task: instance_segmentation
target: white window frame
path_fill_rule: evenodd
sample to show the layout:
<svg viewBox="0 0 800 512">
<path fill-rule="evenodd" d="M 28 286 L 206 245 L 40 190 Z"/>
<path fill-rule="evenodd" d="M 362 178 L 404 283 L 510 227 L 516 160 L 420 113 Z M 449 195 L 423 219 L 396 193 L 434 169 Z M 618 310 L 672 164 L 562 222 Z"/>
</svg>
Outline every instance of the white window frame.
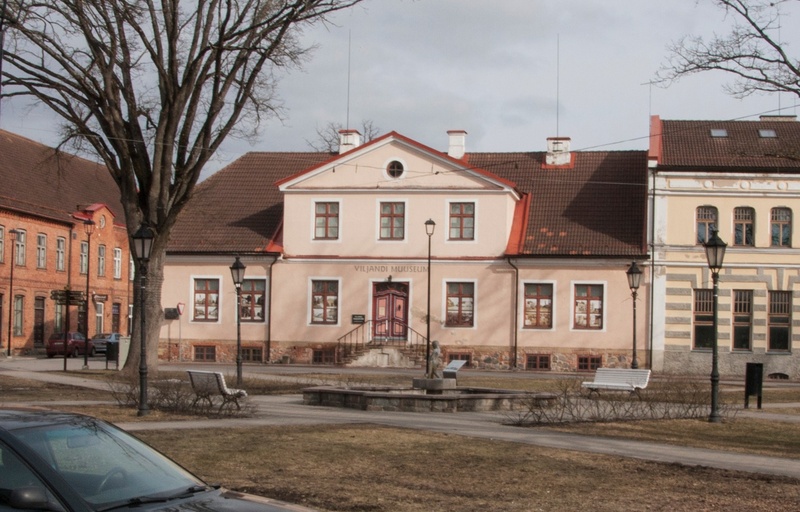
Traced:
<svg viewBox="0 0 800 512">
<path fill-rule="evenodd" d="M 602 333 L 607 332 L 608 326 L 608 292 L 609 286 L 607 281 L 589 280 L 574 280 L 570 282 L 570 317 L 569 326 L 570 332 L 583 333 Z M 593 285 L 603 286 L 603 310 L 602 319 L 603 327 L 600 329 L 590 329 L 592 328 L 579 329 L 575 328 L 575 291 L 577 285 Z"/>
<path fill-rule="evenodd" d="M 89 245 L 88 241 L 81 241 L 80 246 L 80 250 L 79 273 L 82 275 L 86 275 L 88 272 L 88 267 L 89 255 L 88 253 L 89 249 Z"/>
<path fill-rule="evenodd" d="M 558 293 L 557 286 L 557 281 L 551 280 L 546 280 L 526 279 L 520 282 L 519 299 L 519 303 L 521 307 L 518 329 L 522 332 L 528 333 L 545 332 L 550 332 L 555 331 L 557 322 L 557 302 L 556 298 Z M 526 308 L 525 301 L 525 285 L 529 284 L 540 285 L 538 284 L 551 285 L 553 293 L 552 298 L 553 301 L 551 309 L 551 328 L 535 328 L 525 327 L 525 320 L 524 316 Z"/>
<path fill-rule="evenodd" d="M 444 218 L 448 220 L 445 229 L 447 230 L 444 239 L 447 244 L 478 244 L 478 210 L 479 212 L 478 200 L 473 198 L 466 198 L 464 199 L 449 199 L 446 203 L 446 208 Z M 450 223 L 451 215 L 450 211 L 452 203 L 472 203 L 474 208 L 473 221 L 474 221 L 473 232 L 473 239 L 454 239 L 450 238 Z"/>
<path fill-rule="evenodd" d="M 106 247 L 103 243 L 98 246 L 98 256 L 97 277 L 105 277 L 106 259 Z"/>
<path fill-rule="evenodd" d="M 189 285 L 190 307 L 189 322 L 201 325 L 208 325 L 219 324 L 223 322 L 224 310 L 222 302 L 225 291 L 226 282 L 231 281 L 230 286 L 234 286 L 229 275 L 227 281 L 220 275 L 191 275 L 189 278 Z M 195 320 L 195 281 L 199 279 L 204 280 L 218 280 L 217 299 L 217 316 L 216 320 Z M 235 314 L 235 306 L 233 310 Z"/>
<path fill-rule="evenodd" d="M 26 262 L 26 243 L 27 231 L 18 229 L 15 238 L 15 264 L 18 266 L 25 266 Z"/>
<path fill-rule="evenodd" d="M 408 199 L 378 198 L 376 201 L 376 211 L 377 213 L 375 221 L 376 225 L 375 239 L 378 244 L 404 244 L 408 243 L 409 237 L 409 214 Z M 385 239 L 381 238 L 381 205 L 385 203 L 402 203 L 404 207 L 403 221 L 404 219 L 403 235 L 403 239 Z"/>
<path fill-rule="evenodd" d="M 340 327 L 342 322 L 343 300 L 342 285 L 343 277 L 321 276 L 310 276 L 307 282 L 307 303 L 306 307 L 307 321 L 307 326 L 318 328 L 323 328 Z M 337 323 L 313 323 L 313 306 L 312 301 L 313 293 L 313 285 L 314 281 L 333 281 L 337 282 Z"/>
<path fill-rule="evenodd" d="M 56 271 L 64 271 L 65 269 L 66 238 L 62 237 L 57 237 L 56 242 L 57 242 L 56 249 Z"/>
<path fill-rule="evenodd" d="M 460 331 L 467 330 L 476 330 L 478 327 L 478 314 L 479 308 L 478 306 L 479 288 L 477 279 L 467 279 L 460 277 L 444 277 L 441 282 L 441 288 L 442 298 L 440 316 L 443 319 L 442 324 L 442 328 L 450 330 L 451 329 Z M 447 300 L 448 292 L 447 287 L 449 283 L 471 283 L 473 286 L 473 322 L 471 326 L 446 326 L 447 312 Z"/>
<path fill-rule="evenodd" d="M 97 334 L 105 332 L 104 329 L 104 302 L 95 302 L 95 325 L 96 329 L 95 333 Z"/>
<path fill-rule="evenodd" d="M 36 265 L 38 269 L 45 269 L 47 262 L 47 235 L 40 232 L 37 236 L 37 252 Z"/>
<path fill-rule="evenodd" d="M 119 248 L 113 248 L 113 265 L 114 279 L 121 279 L 121 268 L 122 250 Z"/>
</svg>

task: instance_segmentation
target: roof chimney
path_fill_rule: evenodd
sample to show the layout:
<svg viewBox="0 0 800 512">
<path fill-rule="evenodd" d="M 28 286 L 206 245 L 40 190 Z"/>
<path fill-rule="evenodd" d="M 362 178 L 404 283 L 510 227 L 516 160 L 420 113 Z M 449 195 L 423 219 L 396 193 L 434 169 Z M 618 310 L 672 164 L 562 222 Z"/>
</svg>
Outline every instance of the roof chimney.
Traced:
<svg viewBox="0 0 800 512">
<path fill-rule="evenodd" d="M 341 129 L 339 132 L 340 139 L 339 150 L 339 154 L 342 154 L 356 148 L 361 145 L 361 135 L 358 130 L 350 129 Z"/>
<path fill-rule="evenodd" d="M 448 156 L 457 159 L 461 159 L 465 154 L 465 145 L 467 132 L 463 130 L 450 130 L 447 131 L 449 138 Z"/>
<path fill-rule="evenodd" d="M 770 121 L 789 122 L 796 121 L 798 116 L 794 115 L 761 115 L 759 118 L 760 121 Z"/>
<path fill-rule="evenodd" d="M 570 146 L 571 138 L 567 137 L 547 137 L 547 147 L 546 164 L 551 165 L 558 166 L 570 164 L 571 162 Z"/>
</svg>

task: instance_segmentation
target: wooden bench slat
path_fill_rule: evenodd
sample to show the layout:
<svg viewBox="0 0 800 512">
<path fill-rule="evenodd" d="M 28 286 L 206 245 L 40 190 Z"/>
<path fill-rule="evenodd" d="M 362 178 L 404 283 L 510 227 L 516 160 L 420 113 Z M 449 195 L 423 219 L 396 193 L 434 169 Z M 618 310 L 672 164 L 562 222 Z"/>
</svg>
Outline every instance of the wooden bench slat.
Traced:
<svg viewBox="0 0 800 512">
<path fill-rule="evenodd" d="M 241 408 L 238 400 L 247 397 L 246 390 L 230 388 L 226 384 L 224 375 L 220 372 L 215 372 L 195 370 L 187 370 L 191 385 L 196 395 L 196 397 L 192 405 L 196 405 L 198 401 L 207 401 L 209 406 L 213 406 L 213 396 L 220 396 L 222 399 L 222 404 L 220 405 L 219 412 L 229 403 L 236 404 L 237 410 Z"/>
</svg>

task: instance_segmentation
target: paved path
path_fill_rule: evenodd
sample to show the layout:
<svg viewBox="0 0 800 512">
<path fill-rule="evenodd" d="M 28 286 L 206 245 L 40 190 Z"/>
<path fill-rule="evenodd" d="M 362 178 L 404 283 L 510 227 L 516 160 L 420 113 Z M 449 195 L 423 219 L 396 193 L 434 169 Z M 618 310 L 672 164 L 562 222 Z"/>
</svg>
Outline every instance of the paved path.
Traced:
<svg viewBox="0 0 800 512">
<path fill-rule="evenodd" d="M 280 426 L 326 424 L 373 424 L 446 433 L 471 437 L 529 444 L 558 449 L 573 450 L 668 463 L 674 463 L 776 475 L 783 475 L 800 479 L 800 460 L 685 447 L 656 443 L 598 437 L 556 432 L 544 429 L 516 427 L 502 424 L 507 417 L 502 413 L 442 413 L 370 412 L 350 409 L 304 406 L 300 395 L 279 395 L 275 396 L 253 396 L 248 399 L 258 407 L 252 418 L 205 419 L 185 421 L 119 423 L 120 427 L 130 431 L 164 429 L 226 428 L 256 426 Z M 107 390 L 105 383 L 52 371 L 41 371 L 47 364 L 39 364 L 23 361 L 0 360 L 0 374 L 7 372 L 20 377 Z M 764 410 L 739 410 L 736 415 L 781 421 L 800 422 L 800 416 L 767 413 L 768 404 Z M 266 372 L 252 372 L 248 371 L 248 377 L 278 378 Z M 786 408 L 788 404 L 775 404 L 776 407 Z M 180 365 L 171 365 L 171 369 L 180 369 Z"/>
</svg>

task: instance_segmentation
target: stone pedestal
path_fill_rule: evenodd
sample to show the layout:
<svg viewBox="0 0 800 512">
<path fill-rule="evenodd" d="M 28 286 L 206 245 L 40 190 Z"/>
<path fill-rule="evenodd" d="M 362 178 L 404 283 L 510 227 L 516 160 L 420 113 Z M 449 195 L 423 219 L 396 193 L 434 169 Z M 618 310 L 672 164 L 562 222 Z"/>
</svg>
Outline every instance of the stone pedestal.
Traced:
<svg viewBox="0 0 800 512">
<path fill-rule="evenodd" d="M 456 379 L 452 378 L 436 378 L 432 379 L 424 378 L 414 378 L 412 382 L 412 387 L 415 389 L 422 389 L 431 392 L 440 392 L 444 390 L 451 390 L 456 389 Z"/>
</svg>

